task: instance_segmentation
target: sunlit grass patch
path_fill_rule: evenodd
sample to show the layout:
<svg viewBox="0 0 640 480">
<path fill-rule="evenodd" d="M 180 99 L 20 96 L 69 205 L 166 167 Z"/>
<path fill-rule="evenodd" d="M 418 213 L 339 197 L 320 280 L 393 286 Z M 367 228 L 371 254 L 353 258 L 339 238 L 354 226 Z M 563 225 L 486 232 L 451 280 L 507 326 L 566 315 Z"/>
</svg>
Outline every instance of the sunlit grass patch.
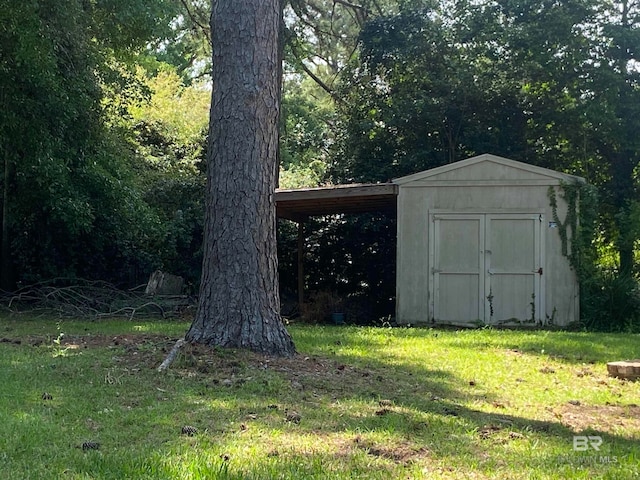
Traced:
<svg viewBox="0 0 640 480">
<path fill-rule="evenodd" d="M 636 478 L 640 473 L 637 460 L 640 440 L 640 384 L 607 377 L 605 363 L 610 359 L 631 358 L 639 339 L 632 336 L 553 332 L 465 331 L 395 328 L 318 327 L 290 326 L 300 355 L 293 359 L 268 358 L 247 352 L 186 346 L 167 373 L 159 374 L 155 369 L 188 324 L 153 320 L 74 322 L 0 320 L 0 346 L 0 475 L 4 478 L 150 478 L 232 479 L 419 478 Z M 600 451 L 574 451 L 574 435 L 601 437 Z"/>
</svg>

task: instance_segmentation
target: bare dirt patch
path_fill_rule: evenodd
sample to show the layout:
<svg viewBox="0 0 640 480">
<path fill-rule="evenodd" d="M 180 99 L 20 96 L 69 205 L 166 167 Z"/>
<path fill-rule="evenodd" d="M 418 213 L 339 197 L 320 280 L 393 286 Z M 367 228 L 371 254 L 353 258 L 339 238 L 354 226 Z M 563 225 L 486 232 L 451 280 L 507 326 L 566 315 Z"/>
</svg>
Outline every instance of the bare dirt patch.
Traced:
<svg viewBox="0 0 640 480">
<path fill-rule="evenodd" d="M 597 405 L 593 406 L 585 405 L 575 405 L 569 404 L 560 408 L 556 413 L 561 423 L 577 432 L 588 430 L 595 430 L 615 434 L 620 429 L 640 431 L 640 406 L 636 405 Z"/>
<path fill-rule="evenodd" d="M 370 455 L 387 459 L 400 464 L 406 464 L 422 458 L 429 457 L 429 450 L 423 447 L 418 447 L 408 442 L 404 441 L 396 442 L 393 446 L 378 444 L 370 440 L 358 436 L 352 441 L 355 448 L 364 450 Z"/>
<path fill-rule="evenodd" d="M 229 386 L 243 382 L 242 375 L 251 375 L 254 371 L 266 370 L 277 372 L 289 381 L 293 390 L 304 391 L 319 390 L 326 394 L 338 394 L 346 390 L 351 391 L 359 385 L 369 385 L 373 382 L 388 384 L 388 379 L 384 379 L 377 371 L 346 364 L 338 360 L 324 357 L 308 356 L 298 354 L 291 358 L 281 358 L 267 356 L 245 350 L 213 348 L 207 346 L 187 344 L 183 348 L 171 370 L 180 374 L 193 375 L 194 372 L 212 377 L 214 382 Z M 167 352 L 174 342 L 168 342 L 162 346 Z"/>
<path fill-rule="evenodd" d="M 161 344 L 173 342 L 169 336 L 155 335 L 130 334 L 124 335 L 95 335 L 63 335 L 59 340 L 61 347 L 78 348 L 110 348 L 121 346 L 136 348 L 141 345 L 156 344 L 160 347 L 164 348 Z M 35 335 L 20 339 L 0 339 L 1 342 L 22 343 L 34 346 L 53 344 L 54 338 L 40 335 Z"/>
<path fill-rule="evenodd" d="M 195 344 L 185 344 L 170 369 L 175 374 L 191 377 L 201 376 L 214 383 L 229 386 L 243 383 L 245 377 L 250 375 L 257 370 L 268 370 L 278 372 L 288 379 L 293 389 L 298 390 L 320 389 L 325 393 L 338 393 L 346 389 L 351 390 L 357 384 L 368 385 L 372 383 L 388 385 L 390 380 L 377 371 L 346 364 L 338 360 L 324 357 L 308 356 L 298 354 L 291 358 L 271 357 L 240 349 L 226 349 Z M 176 342 L 175 338 L 162 335 L 130 334 L 116 335 L 95 335 L 66 335 L 60 339 L 58 347 L 72 350 L 102 348 L 113 350 L 118 363 L 139 368 L 157 368 Z M 20 340 L 23 345 L 40 346 L 53 345 L 54 338 L 41 336 L 31 336 Z M 6 339 L 7 342 L 16 343 L 12 339 Z"/>
</svg>

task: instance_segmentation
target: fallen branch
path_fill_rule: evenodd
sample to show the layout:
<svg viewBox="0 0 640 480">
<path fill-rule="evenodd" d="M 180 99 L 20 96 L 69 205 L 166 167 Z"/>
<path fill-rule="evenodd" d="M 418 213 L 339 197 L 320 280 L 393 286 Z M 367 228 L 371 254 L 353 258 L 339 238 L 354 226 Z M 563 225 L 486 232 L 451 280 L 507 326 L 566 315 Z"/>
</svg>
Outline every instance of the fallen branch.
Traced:
<svg viewBox="0 0 640 480">
<path fill-rule="evenodd" d="M 164 319 L 182 315 L 194 306 L 194 298 L 183 295 L 147 295 L 138 289 L 122 290 L 105 282 L 94 282 L 77 279 L 55 279 L 55 280 L 24 287 L 14 292 L 0 292 L 0 310 L 6 310 L 14 314 L 33 314 L 37 312 L 44 312 L 61 317 L 85 318 L 128 317 L 130 320 L 137 316 L 161 315 Z"/>
<path fill-rule="evenodd" d="M 162 372 L 168 369 L 171 364 L 175 359 L 181 347 L 186 343 L 187 343 L 185 339 L 181 337 L 174 345 L 164 361 L 160 365 L 157 369 L 158 372 Z"/>
</svg>

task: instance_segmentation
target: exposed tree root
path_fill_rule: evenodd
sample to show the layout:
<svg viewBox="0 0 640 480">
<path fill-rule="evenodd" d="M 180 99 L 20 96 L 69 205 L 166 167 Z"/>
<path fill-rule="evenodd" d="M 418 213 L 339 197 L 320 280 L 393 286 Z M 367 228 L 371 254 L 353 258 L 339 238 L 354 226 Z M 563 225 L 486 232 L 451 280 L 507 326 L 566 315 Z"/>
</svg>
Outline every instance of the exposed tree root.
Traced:
<svg viewBox="0 0 640 480">
<path fill-rule="evenodd" d="M 175 359 L 181 347 L 186 343 L 187 343 L 185 339 L 181 337 L 174 345 L 164 361 L 160 365 L 157 369 L 158 372 L 162 372 L 168 369 Z"/>
</svg>

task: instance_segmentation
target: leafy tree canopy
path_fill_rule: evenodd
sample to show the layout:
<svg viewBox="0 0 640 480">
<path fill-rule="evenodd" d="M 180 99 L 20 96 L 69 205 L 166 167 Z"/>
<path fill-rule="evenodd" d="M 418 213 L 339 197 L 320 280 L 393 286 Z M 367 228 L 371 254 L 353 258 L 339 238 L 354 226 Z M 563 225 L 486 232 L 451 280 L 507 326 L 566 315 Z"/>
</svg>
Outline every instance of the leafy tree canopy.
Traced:
<svg viewBox="0 0 640 480">
<path fill-rule="evenodd" d="M 129 166 L 130 153 L 117 132 L 108 130 L 103 101 L 105 90 L 122 91 L 123 78 L 113 66 L 126 60 L 126 56 L 140 51 L 156 26 L 157 11 L 129 2 L 82 2 L 78 0 L 10 2 L 3 0 L 0 4 L 0 51 L 0 96 L 3 114 L 0 118 L 0 149 L 4 166 L 2 189 L 2 261 L 3 287 L 11 287 L 16 280 L 27 281 L 56 276 L 76 276 L 122 279 L 127 265 L 134 270 L 142 259 L 136 251 L 155 229 L 153 216 L 135 189 Z"/>
</svg>

